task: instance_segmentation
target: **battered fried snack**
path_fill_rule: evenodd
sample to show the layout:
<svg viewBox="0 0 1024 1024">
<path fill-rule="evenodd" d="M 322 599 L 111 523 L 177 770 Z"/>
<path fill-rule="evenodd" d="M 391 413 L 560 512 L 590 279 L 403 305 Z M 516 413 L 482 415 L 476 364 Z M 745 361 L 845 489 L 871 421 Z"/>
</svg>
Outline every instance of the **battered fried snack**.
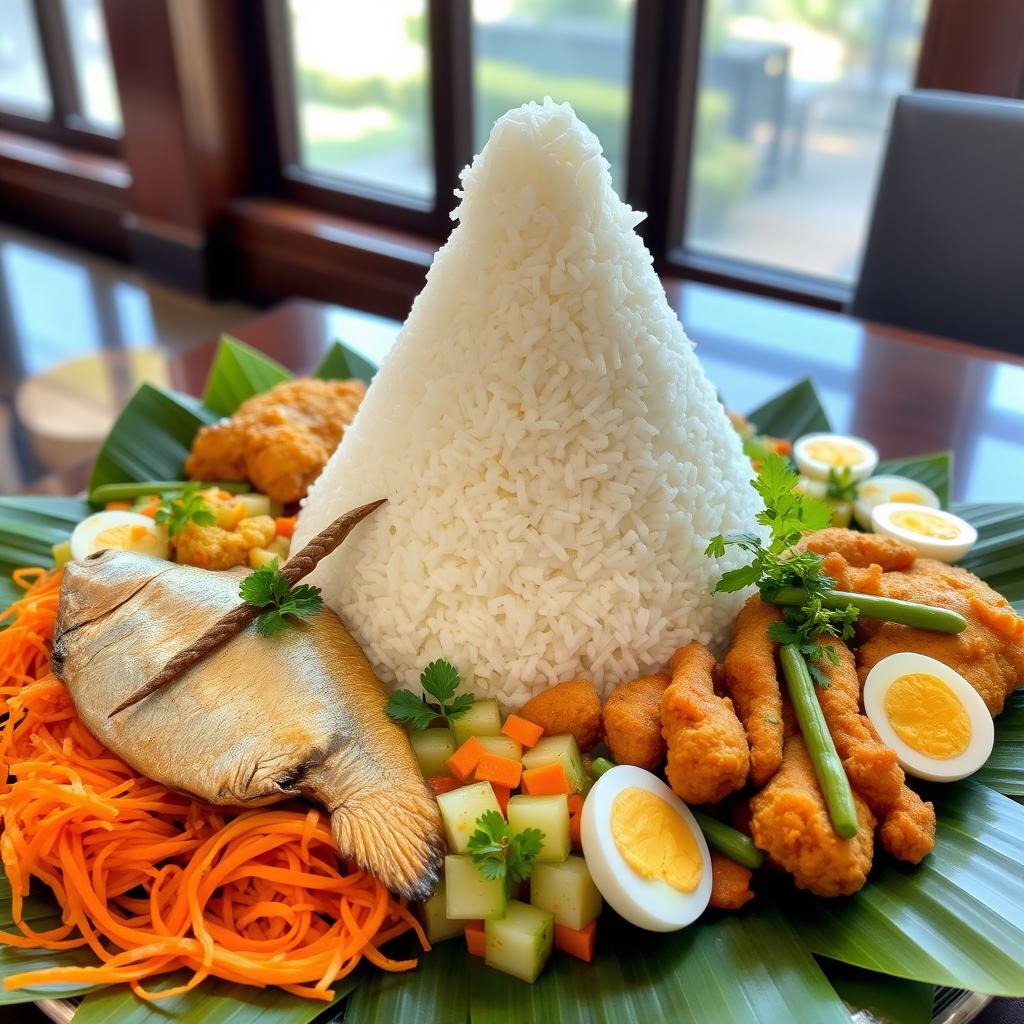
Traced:
<svg viewBox="0 0 1024 1024">
<path fill-rule="evenodd" d="M 826 722 L 852 787 L 864 800 L 876 816 L 883 817 L 895 807 L 901 795 L 905 777 L 894 751 L 885 746 L 871 721 L 860 712 L 861 689 L 853 654 L 844 643 L 821 635 L 818 642 L 831 649 L 838 663 L 834 665 L 828 657 L 823 657 L 817 665 L 829 680 L 829 686 L 817 686 L 816 691 Z"/>
<path fill-rule="evenodd" d="M 947 608 L 960 613 L 968 620 L 968 628 L 959 634 L 943 634 L 895 624 L 865 619 L 858 624 L 858 635 L 861 640 L 857 658 L 858 672 L 862 683 L 873 666 L 890 654 L 909 651 L 932 657 L 954 668 L 978 691 L 993 717 L 1000 713 L 1009 694 L 1024 682 L 1024 619 L 1018 616 L 1007 600 L 968 570 L 929 559 L 918 559 L 910 572 L 886 572 L 881 576 L 880 589 L 883 596 Z M 872 580 L 858 577 L 850 570 L 847 583 L 860 592 Z"/>
<path fill-rule="evenodd" d="M 518 713 L 522 717 L 542 727 L 548 735 L 571 733 L 582 751 L 589 750 L 599 742 L 602 732 L 602 713 L 600 699 L 591 681 L 584 679 L 578 679 L 557 684 L 531 698 Z"/>
<path fill-rule="evenodd" d="M 749 885 L 752 876 L 752 871 L 720 853 L 711 850 L 711 860 L 713 876 L 710 906 L 718 909 L 731 910 L 738 910 L 755 896 Z"/>
<path fill-rule="evenodd" d="M 873 858 L 875 817 L 862 799 L 854 793 L 859 828 L 856 836 L 841 840 L 831 825 L 827 808 L 802 737 L 796 735 L 786 741 L 782 765 L 767 786 L 751 800 L 751 835 L 758 847 L 792 875 L 797 886 L 823 897 L 849 895 L 859 890 L 868 878 Z"/>
<path fill-rule="evenodd" d="M 716 696 L 713 683 L 714 657 L 701 643 L 693 642 L 677 651 L 671 659 L 672 681 L 663 694 L 661 706 L 662 733 L 667 745 L 668 759 L 666 774 L 673 791 L 688 804 L 715 803 L 745 784 L 749 771 L 750 756 L 744 731 L 736 716 L 730 699 Z"/>
<path fill-rule="evenodd" d="M 191 479 L 201 480 L 250 480 L 258 490 L 283 503 L 295 502 L 303 497 L 341 440 L 366 392 L 366 386 L 359 380 L 327 381 L 312 379 L 294 379 L 244 401 L 232 417 L 200 429 L 184 468 Z"/>
<path fill-rule="evenodd" d="M 621 684 L 613 690 L 606 700 L 602 716 L 605 741 L 616 763 L 633 765 L 652 771 L 666 758 L 666 746 L 662 733 L 661 705 L 664 692 L 671 681 L 670 673 L 661 673 L 656 675 L 646 676 Z"/>
<path fill-rule="evenodd" d="M 734 622 L 732 640 L 723 662 L 726 686 L 738 716 L 745 729 L 750 751 L 750 776 L 755 785 L 762 787 L 782 763 L 783 735 L 782 697 L 776 661 L 776 645 L 768 636 L 769 625 L 782 617 L 779 610 L 762 602 L 756 593 L 747 602 Z"/>
<path fill-rule="evenodd" d="M 884 571 L 909 569 L 915 563 L 917 556 L 915 548 L 901 540 L 873 533 L 866 533 L 844 528 L 830 527 L 813 533 L 806 534 L 796 546 L 796 550 L 809 550 L 823 555 L 835 552 L 841 555 L 849 565 L 861 568 L 874 564 L 879 565 Z"/>
<path fill-rule="evenodd" d="M 897 859 L 916 864 L 934 849 L 936 824 L 934 804 L 923 801 L 917 793 L 904 784 L 897 805 L 884 818 L 879 829 L 879 837 L 884 848 Z"/>
</svg>

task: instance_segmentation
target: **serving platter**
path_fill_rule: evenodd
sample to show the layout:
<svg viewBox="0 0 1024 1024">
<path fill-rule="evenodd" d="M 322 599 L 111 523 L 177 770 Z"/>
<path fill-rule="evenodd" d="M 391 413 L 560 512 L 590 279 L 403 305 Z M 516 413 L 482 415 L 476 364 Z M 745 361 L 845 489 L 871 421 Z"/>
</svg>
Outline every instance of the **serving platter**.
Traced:
<svg viewBox="0 0 1024 1024">
<path fill-rule="evenodd" d="M 147 1007 L 126 992 L 98 990 L 83 999 L 40 999 L 42 992 L 5 993 L 6 1001 L 34 998 L 50 1019 L 85 1021 L 258 1021 L 301 1024 L 309 1020 L 381 1021 L 415 1017 L 425 1020 L 473 1019 L 474 1024 L 500 1020 L 614 1020 L 673 1012 L 681 1019 L 748 1019 L 754 1006 L 760 1019 L 827 1020 L 888 1020 L 900 1024 L 969 1021 L 990 998 L 964 989 L 971 987 L 1009 995 L 1024 995 L 1024 969 L 1003 951 L 1024 947 L 1024 931 L 1018 923 L 1024 892 L 1019 866 L 1024 854 L 1024 738 L 1024 701 L 1018 692 L 997 724 L 997 747 L 987 767 L 972 781 L 950 787 L 936 798 L 940 816 L 938 849 L 918 870 L 884 863 L 858 896 L 825 906 L 782 886 L 764 893 L 747 911 L 702 922 L 667 940 L 611 928 L 594 965 L 559 960 L 531 987 L 467 961 L 460 942 L 446 942 L 424 957 L 414 975 L 388 976 L 361 971 L 338 989 L 341 1009 L 219 982 L 166 1006 Z M 174 478 L 196 430 L 287 376 L 287 371 L 238 342 L 224 341 L 202 402 L 146 385 L 128 404 L 97 460 L 93 483 Z M 958 505 L 955 510 L 977 526 L 982 539 L 966 564 L 1024 610 L 1024 505 Z M 5 574 L 18 564 L 39 564 L 80 513 L 80 501 L 56 499 L 0 499 L 0 568 Z M 810 381 L 802 381 L 748 415 L 760 433 L 789 438 L 813 430 L 829 430 L 828 420 Z M 889 462 L 881 468 L 925 482 L 948 505 L 952 467 L 948 452 Z M 318 371 L 324 376 L 373 375 L 373 368 L 338 344 Z M 16 957 L 7 949 L 0 958 L 0 973 L 11 973 Z M 34 537 L 19 537 L 14 525 L 34 524 Z M 714 977 L 736 979 L 730 991 L 722 989 Z"/>
</svg>

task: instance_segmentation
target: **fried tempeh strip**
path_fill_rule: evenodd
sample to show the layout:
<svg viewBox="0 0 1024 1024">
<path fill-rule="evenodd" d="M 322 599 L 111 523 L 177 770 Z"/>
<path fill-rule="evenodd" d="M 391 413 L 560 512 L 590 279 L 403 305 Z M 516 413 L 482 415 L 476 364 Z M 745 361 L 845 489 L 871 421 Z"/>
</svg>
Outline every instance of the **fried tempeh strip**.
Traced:
<svg viewBox="0 0 1024 1024">
<path fill-rule="evenodd" d="M 909 569 L 916 562 L 917 552 L 912 546 L 901 540 L 873 533 L 866 533 L 844 528 L 830 527 L 813 533 L 806 534 L 796 546 L 796 550 L 807 550 L 824 555 L 838 552 L 851 566 L 863 568 L 877 563 L 884 571 Z"/>
<path fill-rule="evenodd" d="M 710 906 L 726 910 L 738 910 L 753 898 L 754 894 L 749 885 L 753 874 L 751 870 L 717 851 L 710 851 L 713 876 Z"/>
<path fill-rule="evenodd" d="M 935 848 L 936 817 L 933 803 L 922 800 L 918 794 L 904 784 L 897 804 L 881 822 L 878 835 L 883 846 L 890 854 L 898 859 L 916 864 Z"/>
<path fill-rule="evenodd" d="M 850 895 L 865 884 L 873 859 L 875 818 L 865 802 L 854 793 L 859 828 L 856 835 L 849 839 L 841 839 L 832 827 L 827 807 L 802 737 L 795 735 L 786 741 L 782 766 L 763 790 L 751 800 L 751 835 L 758 847 L 792 875 L 797 886 L 823 897 Z"/>
<path fill-rule="evenodd" d="M 716 696 L 713 685 L 714 657 L 702 644 L 694 642 L 678 650 L 671 659 L 672 681 L 663 696 L 661 707 L 662 730 L 668 751 L 667 777 L 672 788 L 686 803 L 715 803 L 745 784 L 749 770 L 750 756 L 744 731 L 736 716 L 730 699 Z"/>
<path fill-rule="evenodd" d="M 738 716 L 745 729 L 750 751 L 750 776 L 756 786 L 763 786 L 782 763 L 783 735 L 782 696 L 775 655 L 777 645 L 767 636 L 771 623 L 782 618 L 779 610 L 763 603 L 758 595 L 753 595 L 735 619 L 731 644 L 723 661 L 726 686 Z"/>
<path fill-rule="evenodd" d="M 616 687 L 608 697 L 603 710 L 604 737 L 615 762 L 619 764 L 629 764 L 653 771 L 666 757 L 666 745 L 662 733 L 661 703 L 665 691 L 671 681 L 669 672 L 633 679 Z"/>
</svg>

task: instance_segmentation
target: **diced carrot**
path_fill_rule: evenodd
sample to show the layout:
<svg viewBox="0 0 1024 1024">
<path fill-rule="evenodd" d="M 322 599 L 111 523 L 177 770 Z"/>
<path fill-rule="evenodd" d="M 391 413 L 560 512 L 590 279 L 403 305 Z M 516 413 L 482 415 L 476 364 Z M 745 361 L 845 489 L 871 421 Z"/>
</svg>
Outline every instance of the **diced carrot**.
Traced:
<svg viewBox="0 0 1024 1024">
<path fill-rule="evenodd" d="M 554 931 L 554 946 L 558 949 L 582 960 L 588 962 L 593 960 L 596 944 L 597 918 L 588 923 L 583 929 L 576 930 L 563 925 L 555 924 Z"/>
<path fill-rule="evenodd" d="M 473 956 L 484 957 L 485 953 L 485 928 L 484 921 L 470 920 L 465 923 L 464 932 L 466 940 L 468 953 Z"/>
<path fill-rule="evenodd" d="M 497 800 L 502 813 L 507 819 L 507 812 L 508 802 L 511 795 L 511 791 L 509 787 L 492 781 L 490 784 Z M 479 779 L 479 771 L 477 776 Z"/>
<path fill-rule="evenodd" d="M 582 846 L 581 835 L 581 815 L 583 804 L 583 797 L 577 793 L 572 793 L 568 799 L 568 805 L 570 816 L 570 836 L 573 846 L 578 849 Z"/>
<path fill-rule="evenodd" d="M 109 501 L 105 506 L 105 510 L 113 510 L 130 511 L 133 507 L 131 502 L 120 500 Z"/>
<path fill-rule="evenodd" d="M 475 770 L 475 778 L 479 781 L 487 781 L 500 784 L 512 789 L 519 787 L 522 770 L 522 763 L 516 760 L 491 753 L 485 753 L 479 760 Z"/>
<path fill-rule="evenodd" d="M 527 748 L 533 747 L 541 737 L 544 731 L 542 727 L 515 714 L 510 714 L 502 726 L 502 733 Z"/>
<path fill-rule="evenodd" d="M 427 783 L 435 795 L 440 795 L 454 790 L 461 787 L 462 783 L 457 779 L 452 776 L 435 776 L 427 779 Z"/>
<path fill-rule="evenodd" d="M 294 533 L 297 516 L 291 516 L 289 517 L 276 517 L 275 522 L 275 534 L 280 537 L 291 538 Z"/>
<path fill-rule="evenodd" d="M 449 769 L 456 778 L 464 783 L 469 779 L 481 758 L 488 752 L 475 736 L 471 736 L 464 742 L 446 762 Z"/>
<path fill-rule="evenodd" d="M 568 795 L 573 792 L 560 761 L 539 768 L 525 770 L 522 774 L 522 788 L 524 793 L 531 795 L 552 795 L 563 794 Z"/>
<path fill-rule="evenodd" d="M 149 497 L 148 502 L 145 506 L 139 509 L 140 513 L 154 519 L 160 506 L 160 497 L 155 495 Z"/>
</svg>

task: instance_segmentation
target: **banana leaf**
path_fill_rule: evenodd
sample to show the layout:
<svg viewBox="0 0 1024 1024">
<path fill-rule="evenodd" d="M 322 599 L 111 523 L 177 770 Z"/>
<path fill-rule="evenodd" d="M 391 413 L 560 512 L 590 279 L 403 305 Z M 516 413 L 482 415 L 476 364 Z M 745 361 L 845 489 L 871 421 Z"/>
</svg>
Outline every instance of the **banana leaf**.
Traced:
<svg viewBox="0 0 1024 1024">
<path fill-rule="evenodd" d="M 893 978 L 825 959 L 821 965 L 832 986 L 850 1009 L 866 1011 L 887 1024 L 931 1024 L 935 986 L 923 983 Z"/>
<path fill-rule="evenodd" d="M 983 768 L 972 777 L 973 781 L 989 787 L 999 793 L 1016 798 L 1024 798 L 1024 691 L 1019 691 L 1010 696 L 1004 710 L 995 721 L 995 743 L 993 751 Z"/>
<path fill-rule="evenodd" d="M 335 340 L 313 376 L 326 380 L 341 380 L 353 378 L 361 380 L 369 385 L 377 369 L 372 362 Z"/>
<path fill-rule="evenodd" d="M 1017 607 L 1018 611 L 1024 611 L 1024 504 L 965 504 L 955 505 L 952 510 L 972 524 L 978 530 L 978 541 L 972 550 L 960 564 L 981 577 Z"/>
<path fill-rule="evenodd" d="M 877 475 L 886 474 L 900 475 L 914 480 L 928 487 L 935 492 L 943 509 L 949 507 L 953 465 L 953 454 L 947 451 L 901 459 L 881 460 L 875 472 Z"/>
<path fill-rule="evenodd" d="M 189 453 L 196 433 L 202 425 L 215 421 L 217 417 L 193 399 L 149 384 L 143 384 L 130 400 L 112 428 L 98 455 L 89 484 L 89 491 L 102 484 L 182 479 L 183 465 Z"/>
<path fill-rule="evenodd" d="M 788 900 L 788 914 L 809 947 L 816 954 L 895 977 L 1000 995 L 1024 997 L 1024 921 L 1020 912 L 1024 902 L 1024 806 L 973 782 L 966 782 L 938 789 L 934 795 L 938 819 L 935 850 L 918 866 L 901 865 L 880 854 L 868 884 L 856 895 L 839 901 L 805 898 Z"/>
<path fill-rule="evenodd" d="M 292 374 L 278 363 L 238 340 L 225 335 L 221 339 L 203 396 L 203 406 L 219 416 L 231 416 L 246 399 L 268 390 L 276 384 L 292 378 Z"/>
<path fill-rule="evenodd" d="M 749 414 L 748 419 L 752 422 L 759 433 L 793 440 L 808 432 L 829 432 L 832 428 L 812 382 L 808 379 L 804 379 Z"/>
</svg>

